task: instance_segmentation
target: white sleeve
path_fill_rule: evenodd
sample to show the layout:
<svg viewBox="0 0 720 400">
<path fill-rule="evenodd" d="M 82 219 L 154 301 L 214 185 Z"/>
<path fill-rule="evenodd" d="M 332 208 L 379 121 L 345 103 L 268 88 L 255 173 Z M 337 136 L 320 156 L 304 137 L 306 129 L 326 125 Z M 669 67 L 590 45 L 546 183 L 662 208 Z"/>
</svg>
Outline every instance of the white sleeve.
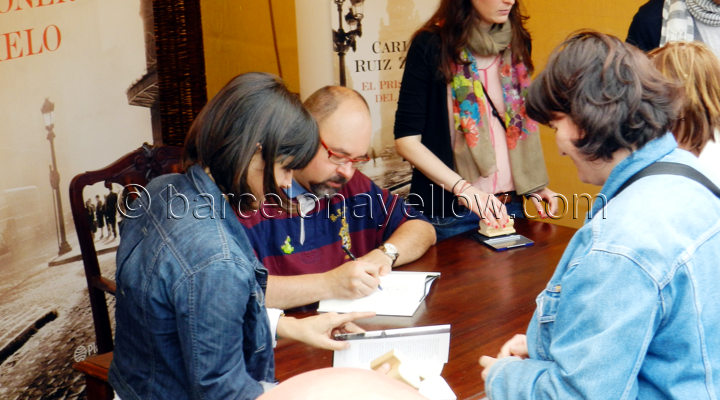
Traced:
<svg viewBox="0 0 720 400">
<path fill-rule="evenodd" d="M 277 339 L 277 328 L 280 317 L 284 315 L 283 310 L 275 308 L 268 308 L 266 309 L 269 321 L 271 331 L 273 348 L 275 348 L 277 344 L 276 337 Z"/>
</svg>

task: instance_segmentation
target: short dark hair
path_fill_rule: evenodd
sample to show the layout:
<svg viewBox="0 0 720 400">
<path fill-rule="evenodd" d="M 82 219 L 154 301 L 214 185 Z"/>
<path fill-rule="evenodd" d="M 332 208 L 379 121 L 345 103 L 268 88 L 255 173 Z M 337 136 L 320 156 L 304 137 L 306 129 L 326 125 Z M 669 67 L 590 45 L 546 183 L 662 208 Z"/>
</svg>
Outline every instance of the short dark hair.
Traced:
<svg viewBox="0 0 720 400">
<path fill-rule="evenodd" d="M 567 114 L 584 135 L 573 144 L 591 160 L 603 159 L 608 161 L 618 149 L 637 150 L 651 140 L 661 136 L 668 130 L 677 112 L 678 88 L 659 73 L 644 53 L 638 49 L 612 36 L 592 31 L 583 31 L 572 34 L 552 52 L 546 67 L 529 87 L 526 105 L 528 116 L 544 125 L 558 118 L 558 113 Z"/>
<path fill-rule="evenodd" d="M 316 154 L 319 143 L 317 124 L 303 107 L 297 95 L 290 92 L 279 78 L 271 74 L 253 72 L 239 75 L 228 82 L 201 111 L 193 122 L 185 142 L 184 163 L 186 167 L 195 164 L 208 168 L 214 180 L 223 193 L 235 195 L 228 197 L 229 203 L 246 211 L 251 205 L 239 203 L 240 195 L 251 192 L 247 178 L 250 161 L 260 145 L 262 158 L 265 163 L 263 174 L 263 188 L 266 193 L 275 193 L 283 197 L 283 192 L 278 189 L 274 175 L 274 163 L 290 158 L 287 168 L 298 169 L 305 167 Z"/>
<path fill-rule="evenodd" d="M 303 105 L 319 123 L 332 114 L 338 107 L 341 102 L 346 99 L 354 98 L 362 102 L 369 112 L 369 107 L 364 97 L 356 90 L 341 86 L 334 86 L 328 85 L 317 90 L 313 93 L 304 101 Z"/>
</svg>

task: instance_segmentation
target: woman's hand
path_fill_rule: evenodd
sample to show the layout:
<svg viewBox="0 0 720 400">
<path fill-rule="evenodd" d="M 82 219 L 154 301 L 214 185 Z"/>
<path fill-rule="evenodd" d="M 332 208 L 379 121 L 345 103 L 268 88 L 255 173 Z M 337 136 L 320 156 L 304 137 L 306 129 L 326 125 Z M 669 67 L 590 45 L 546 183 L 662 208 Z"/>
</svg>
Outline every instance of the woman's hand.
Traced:
<svg viewBox="0 0 720 400">
<path fill-rule="evenodd" d="M 333 340 L 334 335 L 340 333 L 351 333 L 364 332 L 364 330 L 352 322 L 358 319 L 369 318 L 376 315 L 372 312 L 355 312 L 344 314 L 333 313 L 325 313 L 305 318 L 299 319 L 284 316 L 280 318 L 277 329 L 278 336 L 289 338 L 300 341 L 315 347 L 331 350 L 341 350 L 347 348 L 350 344 L 346 341 Z"/>
<path fill-rule="evenodd" d="M 558 206 L 558 197 L 557 193 L 546 187 L 538 191 L 533 193 L 528 196 L 534 205 L 538 212 L 541 218 L 548 218 L 548 213 L 552 216 L 557 216 Z M 544 201 L 548 203 L 547 213 L 544 205 L 542 201 Z"/>
<path fill-rule="evenodd" d="M 505 205 L 498 199 L 494 195 L 486 193 L 475 187 L 468 184 L 466 188 L 460 191 L 456 195 L 460 204 L 468 208 L 480 218 L 482 222 L 491 227 L 498 228 L 505 227 L 509 221 L 509 217 Z"/>
</svg>

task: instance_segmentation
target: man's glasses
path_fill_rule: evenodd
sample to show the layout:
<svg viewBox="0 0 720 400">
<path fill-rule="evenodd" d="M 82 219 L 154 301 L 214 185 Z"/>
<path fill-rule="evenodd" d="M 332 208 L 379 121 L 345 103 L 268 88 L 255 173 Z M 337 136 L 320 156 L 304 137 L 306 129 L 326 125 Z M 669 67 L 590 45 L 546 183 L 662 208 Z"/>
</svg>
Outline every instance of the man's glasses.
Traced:
<svg viewBox="0 0 720 400">
<path fill-rule="evenodd" d="M 359 166 L 369 161 L 370 157 L 366 155 L 356 158 L 351 158 L 351 157 L 336 153 L 327 146 L 321 138 L 320 142 L 327 152 L 329 161 L 335 164 L 340 165 L 344 165 L 350 163 L 355 167 Z"/>
</svg>

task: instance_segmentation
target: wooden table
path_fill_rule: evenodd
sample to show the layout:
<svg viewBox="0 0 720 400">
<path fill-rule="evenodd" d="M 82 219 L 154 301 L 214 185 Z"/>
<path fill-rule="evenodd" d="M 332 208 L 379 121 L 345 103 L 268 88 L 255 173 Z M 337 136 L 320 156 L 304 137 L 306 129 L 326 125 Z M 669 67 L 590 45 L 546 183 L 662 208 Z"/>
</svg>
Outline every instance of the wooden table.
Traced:
<svg viewBox="0 0 720 400">
<path fill-rule="evenodd" d="M 412 317 L 377 317 L 359 322 L 366 330 L 443 324 L 451 324 L 451 333 L 449 361 L 444 368 L 442 374 L 459 399 L 478 399 L 484 396 L 484 386 L 478 361 L 481 355 L 496 355 L 503 343 L 515 334 L 524 332 L 535 308 L 535 297 L 545 286 L 575 229 L 539 222 L 516 220 L 515 229 L 536 242 L 532 247 L 496 252 L 464 235 L 445 240 L 432 247 L 421 259 L 397 269 L 421 271 L 439 271 L 443 274 L 433 285 L 425 301 Z M 313 348 L 300 343 L 281 340 L 275 350 L 276 376 L 281 382 L 297 374 L 314 369 L 332 366 L 332 352 Z"/>
</svg>

